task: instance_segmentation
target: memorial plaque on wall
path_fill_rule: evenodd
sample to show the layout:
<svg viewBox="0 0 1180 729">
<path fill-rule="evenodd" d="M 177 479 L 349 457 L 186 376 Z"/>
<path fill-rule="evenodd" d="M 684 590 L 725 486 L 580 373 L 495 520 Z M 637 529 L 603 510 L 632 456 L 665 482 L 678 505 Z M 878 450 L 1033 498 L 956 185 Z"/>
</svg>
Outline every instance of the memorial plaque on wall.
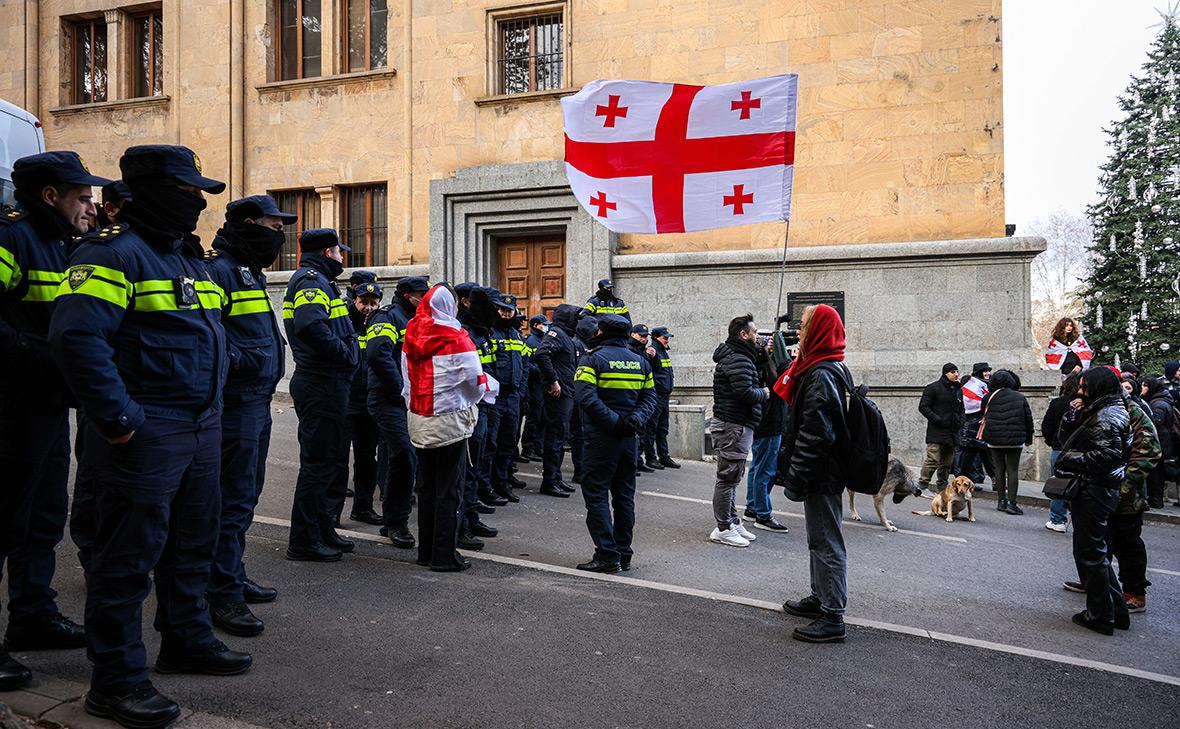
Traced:
<svg viewBox="0 0 1180 729">
<path fill-rule="evenodd" d="M 800 322 L 804 312 L 807 307 L 820 304 L 827 304 L 835 309 L 843 322 L 845 318 L 844 306 L 845 296 L 844 291 L 836 291 L 832 292 L 811 292 L 787 293 L 787 305 L 785 313 L 789 313 L 791 322 Z"/>
</svg>

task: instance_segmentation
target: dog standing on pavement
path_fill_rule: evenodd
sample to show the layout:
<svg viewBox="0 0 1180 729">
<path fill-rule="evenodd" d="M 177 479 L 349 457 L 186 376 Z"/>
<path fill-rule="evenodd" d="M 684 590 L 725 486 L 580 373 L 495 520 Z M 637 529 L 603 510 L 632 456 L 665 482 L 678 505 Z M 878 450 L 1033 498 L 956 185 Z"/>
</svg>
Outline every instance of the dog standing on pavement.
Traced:
<svg viewBox="0 0 1180 729">
<path fill-rule="evenodd" d="M 974 482 L 966 476 L 957 476 L 940 492 L 933 498 L 930 511 L 912 511 L 916 515 L 933 515 L 945 518 L 946 522 L 951 522 L 956 518 L 974 522 L 972 495 L 974 491 Z M 964 518 L 959 515 L 966 508 L 968 516 Z"/>
<path fill-rule="evenodd" d="M 890 533 L 898 530 L 886 516 L 884 508 L 884 499 L 892 493 L 893 503 L 898 504 L 907 496 L 917 496 L 921 493 L 911 472 L 900 460 L 894 457 L 890 457 L 885 478 L 879 492 L 873 496 L 876 511 L 880 522 Z M 850 518 L 854 521 L 863 521 L 857 511 L 854 503 L 855 493 L 849 490 L 848 494 Z"/>
</svg>

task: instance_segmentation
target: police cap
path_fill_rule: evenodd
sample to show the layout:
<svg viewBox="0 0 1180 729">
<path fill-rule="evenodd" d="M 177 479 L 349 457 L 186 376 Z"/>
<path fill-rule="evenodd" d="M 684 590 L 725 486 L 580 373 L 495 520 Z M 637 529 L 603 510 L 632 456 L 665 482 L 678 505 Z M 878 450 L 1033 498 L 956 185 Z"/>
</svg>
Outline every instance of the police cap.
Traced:
<svg viewBox="0 0 1180 729">
<path fill-rule="evenodd" d="M 241 222 L 248 218 L 256 220 L 265 216 L 271 216 L 279 219 L 285 224 L 294 223 L 297 219 L 297 215 L 281 211 L 273 197 L 269 195 L 253 195 L 230 202 L 227 206 L 225 215 L 227 222 Z"/>
<path fill-rule="evenodd" d="M 549 322 L 546 316 L 540 314 L 532 316 L 529 320 L 530 327 L 541 324 L 548 324 Z"/>
<path fill-rule="evenodd" d="M 128 201 L 132 198 L 130 190 L 122 180 L 116 180 L 106 184 L 102 188 L 102 203 L 115 203 Z"/>
<path fill-rule="evenodd" d="M 427 277 L 419 276 L 412 276 L 400 279 L 396 285 L 395 290 L 395 295 L 400 296 L 409 293 L 426 293 L 430 288 Z"/>
<path fill-rule="evenodd" d="M 225 183 L 203 176 L 201 161 L 194 151 L 184 146 L 174 145 L 140 145 L 127 148 L 120 160 L 120 167 L 124 180 L 133 186 L 138 181 L 157 181 L 162 178 L 174 180 L 182 184 L 192 186 L 209 193 L 218 194 L 225 190 Z"/>
<path fill-rule="evenodd" d="M 631 327 L 631 334 L 638 334 L 642 336 L 648 336 L 650 332 L 647 326 L 643 324 L 637 324 Z"/>
<path fill-rule="evenodd" d="M 613 290 L 613 282 L 609 279 L 603 279 L 598 282 L 598 288 L 606 290 Z"/>
<path fill-rule="evenodd" d="M 621 316 L 613 314 L 605 314 L 597 317 L 598 323 L 598 329 L 602 332 L 604 336 L 613 337 L 625 337 L 631 328 L 630 323 L 627 319 Z"/>
<path fill-rule="evenodd" d="M 652 336 L 659 337 L 674 337 L 674 334 L 670 333 L 667 327 L 662 326 L 652 329 L 651 332 Z"/>
<path fill-rule="evenodd" d="M 468 281 L 457 284 L 453 287 L 458 298 L 470 298 L 471 293 L 474 289 L 479 288 L 478 283 Z"/>
<path fill-rule="evenodd" d="M 33 191 L 52 185 L 102 186 L 112 182 L 108 179 L 92 175 L 79 155 L 72 151 L 53 151 L 27 156 L 16 160 L 12 169 L 12 182 L 16 188 Z"/>
<path fill-rule="evenodd" d="M 364 282 L 357 285 L 354 295 L 357 299 L 363 296 L 374 296 L 380 299 L 383 297 L 383 289 L 377 282 Z"/>
<path fill-rule="evenodd" d="M 510 294 L 506 294 L 497 292 L 498 295 L 492 298 L 492 303 L 505 310 L 516 311 L 516 297 Z"/>
<path fill-rule="evenodd" d="M 377 276 L 375 272 L 361 269 L 353 271 L 349 277 L 349 284 L 355 286 L 364 283 L 377 281 Z"/>
<path fill-rule="evenodd" d="M 299 239 L 299 249 L 303 252 L 314 252 L 339 246 L 344 251 L 352 250 L 340 241 L 337 233 L 334 229 L 326 228 L 316 228 L 301 232 Z"/>
</svg>

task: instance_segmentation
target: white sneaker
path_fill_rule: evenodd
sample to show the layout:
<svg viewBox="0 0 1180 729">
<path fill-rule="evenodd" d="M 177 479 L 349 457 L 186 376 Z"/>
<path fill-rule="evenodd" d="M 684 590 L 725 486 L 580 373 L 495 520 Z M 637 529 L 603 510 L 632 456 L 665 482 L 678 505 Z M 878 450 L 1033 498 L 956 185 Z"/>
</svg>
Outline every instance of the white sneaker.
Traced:
<svg viewBox="0 0 1180 729">
<path fill-rule="evenodd" d="M 716 543 L 734 547 L 748 547 L 751 542 L 742 537 L 735 529 L 731 528 L 723 531 L 715 527 L 709 537 L 709 541 Z"/>
<path fill-rule="evenodd" d="M 736 529 L 739 535 L 749 542 L 753 542 L 758 538 L 755 534 L 746 529 L 743 523 L 738 523 L 733 525 L 732 529 Z"/>
<path fill-rule="evenodd" d="M 1057 524 L 1051 521 L 1047 521 L 1044 525 L 1046 529 L 1056 532 L 1060 533 L 1064 533 L 1068 530 L 1066 524 Z"/>
</svg>

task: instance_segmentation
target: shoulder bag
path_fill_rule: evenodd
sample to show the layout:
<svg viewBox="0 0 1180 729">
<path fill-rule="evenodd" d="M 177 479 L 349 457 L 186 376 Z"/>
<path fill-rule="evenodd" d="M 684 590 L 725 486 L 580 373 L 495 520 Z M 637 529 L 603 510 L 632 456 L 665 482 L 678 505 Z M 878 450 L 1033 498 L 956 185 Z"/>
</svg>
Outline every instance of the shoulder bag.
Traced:
<svg viewBox="0 0 1180 729">
<path fill-rule="evenodd" d="M 983 435 L 986 427 L 988 411 L 990 410 L 990 406 L 994 400 L 996 395 L 1005 388 L 998 388 L 995 390 L 990 392 L 987 405 L 984 410 L 976 435 L 976 440 L 980 441 L 984 440 Z"/>
<path fill-rule="evenodd" d="M 1082 477 L 1077 475 L 1059 476 L 1054 473 L 1044 482 L 1043 493 L 1052 500 L 1070 501 L 1077 497 L 1080 491 L 1082 483 Z M 1088 423 L 1081 423 L 1061 447 L 1060 452 L 1065 453 L 1076 436 L 1086 427 Z"/>
</svg>

